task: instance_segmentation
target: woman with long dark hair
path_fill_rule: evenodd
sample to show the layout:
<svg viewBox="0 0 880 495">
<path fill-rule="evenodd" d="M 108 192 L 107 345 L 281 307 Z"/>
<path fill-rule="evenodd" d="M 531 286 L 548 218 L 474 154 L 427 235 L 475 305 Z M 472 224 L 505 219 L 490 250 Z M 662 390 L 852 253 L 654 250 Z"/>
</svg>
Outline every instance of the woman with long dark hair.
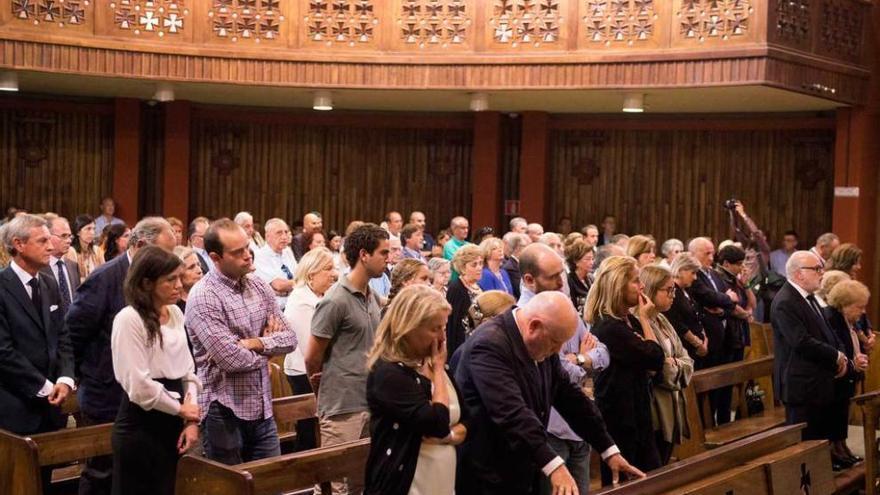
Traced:
<svg viewBox="0 0 880 495">
<path fill-rule="evenodd" d="M 125 281 L 124 292 L 128 305 L 115 316 L 111 338 L 112 359 L 115 376 L 125 393 L 113 426 L 112 438 L 113 458 L 112 494 L 116 495 L 129 494 L 174 494 L 177 458 L 198 442 L 200 412 L 196 397 L 202 385 L 194 373 L 194 363 L 187 344 L 183 314 L 175 304 L 180 296 L 183 265 L 178 257 L 156 246 L 148 246 L 139 250 L 134 257 Z"/>
<path fill-rule="evenodd" d="M 104 258 L 99 251 L 98 246 L 94 219 L 88 215 L 78 215 L 75 219 L 72 226 L 72 250 L 67 256 L 78 264 L 81 281 L 84 281 L 93 270 L 104 263 Z"/>
<path fill-rule="evenodd" d="M 128 240 L 132 231 L 126 225 L 122 224 L 113 224 L 106 227 L 102 233 L 101 251 L 105 262 L 108 262 L 121 253 L 125 252 L 128 246 Z"/>
</svg>

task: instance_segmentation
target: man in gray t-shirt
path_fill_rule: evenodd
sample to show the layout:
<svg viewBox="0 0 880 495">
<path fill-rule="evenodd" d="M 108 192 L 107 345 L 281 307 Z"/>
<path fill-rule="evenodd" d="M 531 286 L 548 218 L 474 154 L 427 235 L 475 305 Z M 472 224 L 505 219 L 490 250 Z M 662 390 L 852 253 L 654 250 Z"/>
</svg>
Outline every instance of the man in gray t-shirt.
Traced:
<svg viewBox="0 0 880 495">
<path fill-rule="evenodd" d="M 364 224 L 345 239 L 345 256 L 352 270 L 333 287 L 318 304 L 311 325 L 311 337 L 305 356 L 305 363 L 310 382 L 317 394 L 322 446 L 328 446 L 369 437 L 369 415 L 366 398 L 366 383 L 367 377 L 366 356 L 373 344 L 375 331 L 380 321 L 380 309 L 377 296 L 369 290 L 369 280 L 381 276 L 385 269 L 389 252 L 388 232 L 373 224 Z M 340 484 L 333 483 L 333 494 L 344 493 L 344 487 Z M 358 493 L 362 487 L 349 486 L 348 493 Z"/>
</svg>

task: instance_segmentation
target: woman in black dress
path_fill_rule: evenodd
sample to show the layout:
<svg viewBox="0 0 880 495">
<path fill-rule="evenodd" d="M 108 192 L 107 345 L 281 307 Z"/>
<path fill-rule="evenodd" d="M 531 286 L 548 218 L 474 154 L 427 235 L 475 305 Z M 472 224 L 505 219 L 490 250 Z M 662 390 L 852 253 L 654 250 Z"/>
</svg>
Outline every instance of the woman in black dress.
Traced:
<svg viewBox="0 0 880 495">
<path fill-rule="evenodd" d="M 584 318 L 593 325 L 592 334 L 607 346 L 611 363 L 595 378 L 595 399 L 608 428 L 622 454 L 632 465 L 645 472 L 658 468 L 661 462 L 656 443 L 652 418 L 652 375 L 662 371 L 666 358 L 649 323 L 655 305 L 642 293 L 636 259 L 630 257 L 614 256 L 606 259 L 600 267 L 589 295 Z M 613 482 L 611 471 L 603 464 L 601 468 L 602 485 L 609 485 Z M 635 315 L 630 312 L 634 308 L 638 308 Z"/>
<path fill-rule="evenodd" d="M 856 328 L 856 324 L 866 309 L 870 295 L 866 286 L 858 281 L 846 280 L 836 284 L 825 297 L 828 305 L 824 310 L 826 318 L 841 343 L 849 363 L 847 373 L 834 381 L 834 404 L 829 408 L 828 413 L 832 425 L 830 438 L 833 464 L 836 469 L 848 468 L 862 459 L 853 454 L 846 444 L 848 429 L 849 408 L 850 400 L 855 394 L 857 382 L 864 378 L 864 374 L 868 367 L 868 356 L 861 352 Z"/>
<path fill-rule="evenodd" d="M 707 367 L 706 358 L 708 351 L 708 337 L 704 330 L 700 314 L 701 310 L 700 305 L 688 294 L 688 289 L 693 283 L 701 266 L 699 262 L 688 252 L 678 254 L 670 269 L 675 283 L 675 293 L 672 306 L 663 313 L 675 329 L 685 349 L 694 361 L 694 369 L 698 370 Z"/>
<path fill-rule="evenodd" d="M 463 344 L 465 340 L 475 328 L 475 324 L 471 315 L 471 310 L 475 303 L 476 297 L 482 293 L 478 283 L 482 275 L 483 263 L 483 251 L 479 246 L 468 244 L 457 250 L 452 261 L 452 268 L 461 275 L 455 280 L 450 282 L 446 296 L 447 301 L 451 306 L 451 312 L 448 319 L 447 328 L 447 339 L 448 353 L 451 357 L 457 348 Z"/>
<path fill-rule="evenodd" d="M 572 302 L 579 314 L 582 314 L 590 288 L 592 284 L 589 276 L 592 271 L 594 262 L 594 254 L 592 246 L 585 241 L 581 240 L 576 240 L 565 246 L 565 257 L 569 269 L 568 278 L 568 285 Z"/>
</svg>

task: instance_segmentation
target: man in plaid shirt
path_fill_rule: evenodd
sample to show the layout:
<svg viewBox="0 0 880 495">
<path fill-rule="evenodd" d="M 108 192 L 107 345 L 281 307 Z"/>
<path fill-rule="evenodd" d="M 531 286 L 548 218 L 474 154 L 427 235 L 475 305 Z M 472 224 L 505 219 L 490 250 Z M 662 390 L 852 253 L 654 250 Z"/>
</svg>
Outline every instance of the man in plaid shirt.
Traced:
<svg viewBox="0 0 880 495">
<path fill-rule="evenodd" d="M 250 274 L 253 270 L 248 236 L 242 228 L 229 219 L 220 219 L 211 224 L 204 236 L 205 248 L 215 266 L 192 290 L 187 302 L 185 322 L 191 337 L 198 374 L 204 386 L 199 402 L 202 418 L 202 435 L 206 457 L 230 465 L 280 455 L 280 446 L 272 409 L 272 398 L 268 363 L 270 356 L 285 354 L 294 350 L 297 344 L 296 336 L 279 309 L 272 289 L 267 283 Z"/>
</svg>

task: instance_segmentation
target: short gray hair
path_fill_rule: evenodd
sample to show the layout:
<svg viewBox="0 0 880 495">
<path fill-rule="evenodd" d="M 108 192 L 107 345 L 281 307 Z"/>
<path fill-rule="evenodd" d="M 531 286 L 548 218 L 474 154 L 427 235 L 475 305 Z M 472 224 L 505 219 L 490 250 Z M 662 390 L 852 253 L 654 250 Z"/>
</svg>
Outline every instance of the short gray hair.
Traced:
<svg viewBox="0 0 880 495">
<path fill-rule="evenodd" d="M 678 277 L 682 271 L 693 271 L 695 274 L 701 270 L 702 266 L 698 260 L 689 252 L 682 252 L 676 258 L 670 266 L 670 271 L 674 277 Z"/>
<path fill-rule="evenodd" d="M 839 237 L 836 234 L 828 232 L 821 235 L 817 238 L 816 242 L 816 246 L 827 246 L 831 245 L 834 241 L 838 241 Z"/>
<path fill-rule="evenodd" d="M 428 266 L 432 273 L 432 274 L 442 267 L 445 266 L 451 266 L 450 261 L 443 258 L 436 257 L 432 257 L 428 262 Z"/>
<path fill-rule="evenodd" d="M 173 232 L 171 225 L 165 218 L 154 216 L 152 217 L 146 217 L 139 221 L 132 230 L 129 239 L 129 246 L 138 246 L 140 242 L 144 245 L 154 245 L 158 236 L 167 229 L 169 232 Z"/>
<path fill-rule="evenodd" d="M 187 246 L 176 246 L 173 250 L 173 254 L 177 256 L 181 261 L 185 261 L 185 260 L 196 252 L 193 249 Z"/>
<path fill-rule="evenodd" d="M 785 265 L 786 276 L 789 280 L 793 278 L 798 269 L 802 268 L 805 260 L 812 259 L 816 261 L 820 261 L 811 251 L 797 251 L 792 254 Z"/>
<path fill-rule="evenodd" d="M 247 221 L 253 221 L 253 217 L 250 212 L 245 211 L 241 211 L 235 215 L 234 220 L 235 223 L 241 225 Z"/>
<path fill-rule="evenodd" d="M 301 259 L 296 266 L 294 281 L 296 287 L 305 286 L 309 281 L 310 276 L 314 275 L 321 271 L 328 263 L 332 265 L 334 261 L 331 251 L 325 247 L 324 247 L 309 250 Z"/>
<path fill-rule="evenodd" d="M 532 242 L 531 240 L 526 234 L 513 232 L 508 232 L 503 237 L 503 241 L 511 254 L 516 253 Z"/>
<path fill-rule="evenodd" d="M 264 233 L 266 236 L 269 231 L 277 226 L 284 225 L 282 226 L 288 227 L 287 223 L 283 219 L 275 217 L 270 219 L 265 222 L 264 227 Z"/>
<path fill-rule="evenodd" d="M 676 238 L 672 238 L 667 240 L 662 244 L 661 248 L 661 252 L 664 257 L 669 255 L 672 249 L 677 248 L 682 251 L 684 250 L 684 246 L 682 241 Z"/>
<path fill-rule="evenodd" d="M 517 216 L 519 217 L 515 217 L 510 220 L 509 225 L 511 232 L 517 225 L 525 226 L 527 225 L 527 221 L 525 218 L 521 217 Z"/>
<path fill-rule="evenodd" d="M 64 217 L 56 215 L 44 214 L 43 217 L 47 222 L 47 226 L 51 231 L 54 225 L 58 223 L 64 222 L 69 224 L 69 221 Z"/>
<path fill-rule="evenodd" d="M 32 228 L 47 227 L 47 221 L 43 218 L 37 215 L 29 214 L 22 214 L 15 217 L 0 229 L 0 236 L 5 250 L 13 257 L 17 254 L 13 244 L 13 239 L 18 239 L 24 242 L 28 241 L 30 237 Z"/>
</svg>

